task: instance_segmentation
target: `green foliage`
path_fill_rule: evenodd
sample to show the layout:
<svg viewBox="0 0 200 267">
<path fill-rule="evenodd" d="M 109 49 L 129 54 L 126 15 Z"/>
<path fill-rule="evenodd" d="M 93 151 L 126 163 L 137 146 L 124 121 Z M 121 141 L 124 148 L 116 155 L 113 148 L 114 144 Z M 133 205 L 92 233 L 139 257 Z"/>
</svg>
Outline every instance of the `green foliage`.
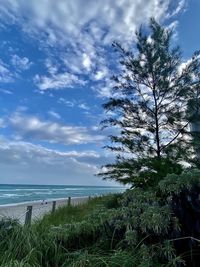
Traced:
<svg viewBox="0 0 200 267">
<path fill-rule="evenodd" d="M 181 175 L 171 174 L 166 176 L 166 178 L 159 183 L 159 187 L 163 195 L 168 196 L 174 194 L 178 195 L 178 194 L 184 190 L 188 190 L 188 191 L 192 189 L 192 187 L 200 187 L 200 171 L 196 169 L 196 170 L 189 171 L 185 172 Z"/>
<path fill-rule="evenodd" d="M 110 194 L 112 195 L 107 195 L 106 198 L 103 198 L 103 202 L 102 202 L 105 207 L 109 209 L 111 208 L 114 209 L 112 208 L 117 208 L 119 207 L 119 203 L 120 199 L 122 196 L 121 194 Z"/>
<path fill-rule="evenodd" d="M 29 267 L 29 266 L 36 267 L 42 266 L 53 267 L 82 267 L 91 267 L 95 266 L 104 267 L 115 267 L 122 266 L 127 267 L 162 266 L 189 266 L 190 261 L 198 262 L 195 254 L 200 255 L 199 245 L 200 235 L 200 230 L 198 227 L 200 220 L 197 201 L 200 190 L 200 170 L 192 170 L 179 175 L 169 175 L 159 182 L 158 186 L 147 190 L 136 188 L 130 189 L 122 194 L 111 195 L 90 200 L 88 203 L 76 207 L 66 207 L 58 209 L 54 214 L 45 216 L 42 220 L 28 227 L 23 227 L 16 221 L 5 219 L 0 222 L 0 266 Z M 188 216 L 192 225 L 188 226 Z M 193 235 L 193 239 L 189 238 Z"/>
<path fill-rule="evenodd" d="M 109 266 L 107 262 L 113 262 L 113 266 L 117 266 L 118 262 L 117 253 L 112 255 L 111 258 L 107 255 L 106 250 L 108 247 L 110 250 L 110 241 L 107 242 L 107 234 L 104 234 L 105 228 L 104 224 L 116 211 L 107 212 L 113 203 L 116 207 L 117 200 L 115 195 L 110 196 L 101 197 L 90 200 L 88 203 L 78 206 L 64 207 L 56 210 L 55 214 L 47 215 L 40 221 L 28 227 L 21 226 L 17 221 L 9 219 L 3 219 L 0 223 L 0 266 L 24 267 L 35 266 L 50 266 L 54 267 L 59 266 L 96 266 Z M 99 247 L 95 245 L 98 239 Z M 105 252 L 101 252 L 105 247 Z M 109 243 L 105 246 L 104 242 Z M 121 254 L 127 254 L 125 251 Z M 130 266 L 124 263 L 124 266 Z"/>
<path fill-rule="evenodd" d="M 101 203 L 103 202 L 107 203 L 107 199 L 109 202 L 110 197 L 108 194 L 107 196 L 95 198 L 91 199 L 87 204 L 82 204 L 75 206 L 67 206 L 61 207 L 57 209 L 55 214 L 48 214 L 44 216 L 41 222 L 39 220 L 38 225 L 39 228 L 41 223 L 43 226 L 44 224 L 58 226 L 62 224 L 81 221 L 85 215 L 86 216 L 89 213 L 99 205 L 103 204 Z M 115 199 L 115 194 L 114 197 Z"/>
<path fill-rule="evenodd" d="M 136 187 L 148 188 L 146 187 L 157 185 L 160 180 L 170 173 L 180 174 L 186 165 L 180 163 L 184 161 L 196 166 L 197 162 L 195 156 L 196 149 L 200 144 L 199 132 L 195 131 L 191 132 L 189 125 L 199 121 L 197 110 L 199 99 L 199 87 L 200 67 L 199 52 L 196 52 L 188 63 L 183 66 L 179 47 L 172 47 L 172 32 L 162 27 L 153 19 L 150 22 L 150 34 L 146 35 L 142 28 L 136 33 L 136 53 L 125 49 L 118 43 L 113 44 L 120 57 L 119 63 L 120 67 L 118 73 L 112 77 L 116 85 L 113 88 L 113 95 L 104 106 L 105 111 L 112 111 L 112 116 L 102 122 L 103 128 L 110 127 L 117 129 L 110 137 L 111 144 L 106 147 L 116 154 L 116 162 L 105 166 L 106 170 L 99 174 L 106 179 L 113 179 L 125 184 L 129 183 Z"/>
</svg>

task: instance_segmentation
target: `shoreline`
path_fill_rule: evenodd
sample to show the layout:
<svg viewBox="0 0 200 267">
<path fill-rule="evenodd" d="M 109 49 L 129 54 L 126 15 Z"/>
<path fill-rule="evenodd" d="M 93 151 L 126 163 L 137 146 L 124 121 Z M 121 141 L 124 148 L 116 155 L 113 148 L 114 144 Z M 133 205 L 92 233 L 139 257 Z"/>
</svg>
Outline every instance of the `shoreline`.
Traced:
<svg viewBox="0 0 200 267">
<path fill-rule="evenodd" d="M 42 203 L 43 199 L 39 200 L 36 200 L 28 201 L 13 203 L 4 204 L 0 204 L 0 209 L 6 207 L 11 207 L 23 205 L 35 204 Z M 67 198 L 52 198 L 44 199 L 45 202 L 49 202 L 58 201 L 68 200 L 69 197 L 65 197 Z M 71 199 L 89 198 L 89 196 L 73 196 L 75 197 L 71 197 Z M 94 195 L 93 197 L 95 197 Z"/>
<path fill-rule="evenodd" d="M 23 202 L 11 204 L 0 205 L 0 219 L 3 218 L 9 218 L 16 219 L 22 224 L 24 224 L 27 211 L 27 206 L 32 206 L 32 222 L 42 219 L 44 215 L 52 212 L 53 202 L 54 201 L 56 201 L 56 209 L 60 207 L 67 206 L 68 204 L 68 199 L 70 198 L 61 198 L 57 199 L 51 199 L 45 200 L 44 204 L 43 201 L 44 200 L 36 201 Z M 71 205 L 74 206 L 88 202 L 89 196 L 84 196 L 82 197 L 71 197 Z"/>
</svg>

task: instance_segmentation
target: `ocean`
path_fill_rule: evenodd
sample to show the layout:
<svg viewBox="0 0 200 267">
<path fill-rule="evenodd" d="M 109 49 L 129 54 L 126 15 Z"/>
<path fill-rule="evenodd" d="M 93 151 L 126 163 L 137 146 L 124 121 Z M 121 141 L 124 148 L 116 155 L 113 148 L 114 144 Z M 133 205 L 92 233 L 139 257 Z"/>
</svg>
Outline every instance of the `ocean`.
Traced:
<svg viewBox="0 0 200 267">
<path fill-rule="evenodd" d="M 11 204 L 25 202 L 43 200 L 60 199 L 70 197 L 96 196 L 102 195 L 110 193 L 117 193 L 125 191 L 125 188 L 123 187 L 89 186 L 84 186 L 62 185 L 34 185 L 4 184 L 0 184 L 0 205 Z"/>
</svg>

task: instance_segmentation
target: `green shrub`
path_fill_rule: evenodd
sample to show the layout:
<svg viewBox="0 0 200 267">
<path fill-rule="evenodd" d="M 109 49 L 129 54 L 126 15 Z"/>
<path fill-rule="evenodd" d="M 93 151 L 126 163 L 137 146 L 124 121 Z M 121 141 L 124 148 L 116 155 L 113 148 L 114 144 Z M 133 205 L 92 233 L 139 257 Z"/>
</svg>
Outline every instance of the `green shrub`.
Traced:
<svg viewBox="0 0 200 267">
<path fill-rule="evenodd" d="M 180 175 L 169 175 L 160 182 L 157 187 L 148 190 L 138 189 L 131 189 L 120 195 L 111 195 L 90 200 L 88 203 L 75 207 L 64 207 L 59 209 L 53 214 L 47 215 L 40 221 L 28 227 L 22 227 L 16 220 L 4 219 L 0 222 L 0 266 L 25 267 L 33 266 L 58 267 L 84 267 L 115 267 L 119 266 L 130 267 L 183 266 L 194 266 L 190 264 L 199 263 L 200 217 L 199 201 L 200 187 L 200 173 L 197 169 Z"/>
</svg>

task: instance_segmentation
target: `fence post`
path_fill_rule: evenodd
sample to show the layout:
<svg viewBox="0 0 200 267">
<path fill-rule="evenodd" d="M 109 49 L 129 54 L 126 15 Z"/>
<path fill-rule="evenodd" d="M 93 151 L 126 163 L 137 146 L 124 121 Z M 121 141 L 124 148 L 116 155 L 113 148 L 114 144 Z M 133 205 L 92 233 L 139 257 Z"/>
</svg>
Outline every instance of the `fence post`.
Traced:
<svg viewBox="0 0 200 267">
<path fill-rule="evenodd" d="M 71 204 L 71 197 L 68 197 L 68 206 L 72 205 Z"/>
<path fill-rule="evenodd" d="M 32 206 L 27 206 L 27 210 L 25 218 L 25 225 L 30 225 L 31 224 L 32 210 Z"/>
<path fill-rule="evenodd" d="M 52 213 L 54 213 L 56 208 L 56 201 L 53 201 L 52 206 Z"/>
</svg>

